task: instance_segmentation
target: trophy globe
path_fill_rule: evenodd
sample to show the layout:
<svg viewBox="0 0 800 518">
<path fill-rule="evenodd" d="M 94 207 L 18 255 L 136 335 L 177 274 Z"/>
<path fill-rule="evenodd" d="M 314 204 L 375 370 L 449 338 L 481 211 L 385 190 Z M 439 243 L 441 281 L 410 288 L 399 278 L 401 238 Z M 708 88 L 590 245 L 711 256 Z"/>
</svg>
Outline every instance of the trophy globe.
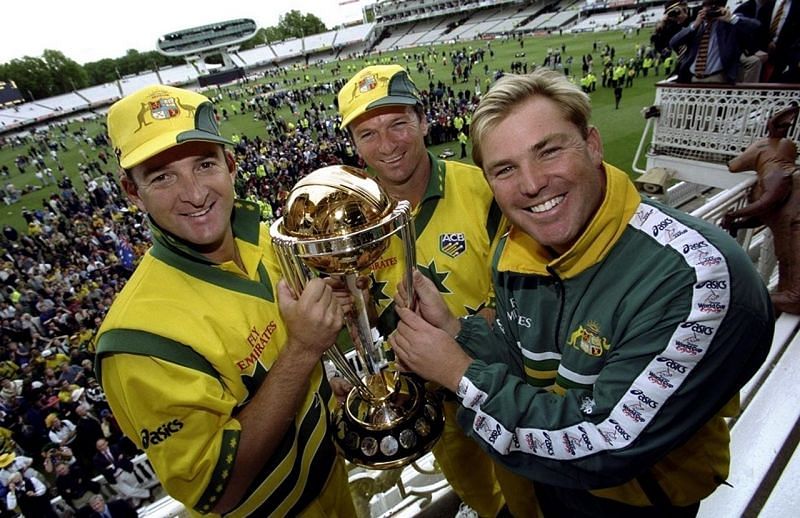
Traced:
<svg viewBox="0 0 800 518">
<path fill-rule="evenodd" d="M 299 181 L 288 195 L 283 216 L 271 224 L 270 233 L 284 276 L 296 293 L 314 276 L 334 277 L 345 285 L 352 299 L 351 309 L 344 317 L 348 332 L 361 373 L 348 361 L 348 354 L 335 344 L 325 354 L 353 387 L 345 401 L 333 414 L 333 430 L 334 442 L 345 458 L 357 465 L 371 469 L 389 469 L 409 464 L 430 450 L 441 435 L 444 423 L 442 406 L 436 395 L 426 390 L 423 382 L 415 376 L 397 372 L 387 357 L 387 344 L 369 317 L 378 313 L 375 304 L 358 285 L 358 278 L 369 275 L 371 266 L 386 252 L 393 238 L 401 241 L 402 256 L 395 266 L 404 270 L 401 274 L 409 300 L 414 300 L 411 274 L 416 265 L 414 232 L 410 203 L 392 200 L 379 184 L 359 169 L 338 165 L 319 168 Z"/>
</svg>

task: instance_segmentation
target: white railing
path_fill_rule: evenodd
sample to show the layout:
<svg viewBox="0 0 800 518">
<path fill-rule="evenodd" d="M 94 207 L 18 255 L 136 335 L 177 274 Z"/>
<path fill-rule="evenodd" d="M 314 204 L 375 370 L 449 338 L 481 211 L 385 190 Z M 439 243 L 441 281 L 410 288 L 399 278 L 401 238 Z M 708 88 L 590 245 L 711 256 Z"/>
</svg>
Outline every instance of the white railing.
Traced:
<svg viewBox="0 0 800 518">
<path fill-rule="evenodd" d="M 727 162 L 738 155 L 754 141 L 765 136 L 769 118 L 778 111 L 789 106 L 793 102 L 800 102 L 800 91 L 796 85 L 781 84 L 713 85 L 682 84 L 670 82 L 661 82 L 656 85 L 655 104 L 650 108 L 651 114 L 658 114 L 649 118 L 633 162 L 633 170 L 640 174 L 653 167 L 664 167 L 676 170 L 676 179 L 726 189 L 733 187 L 744 179 L 745 174 L 732 174 L 727 171 Z M 796 141 L 800 140 L 800 125 L 795 125 L 788 136 Z M 648 165 L 643 170 L 639 164 L 645 157 Z"/>
</svg>

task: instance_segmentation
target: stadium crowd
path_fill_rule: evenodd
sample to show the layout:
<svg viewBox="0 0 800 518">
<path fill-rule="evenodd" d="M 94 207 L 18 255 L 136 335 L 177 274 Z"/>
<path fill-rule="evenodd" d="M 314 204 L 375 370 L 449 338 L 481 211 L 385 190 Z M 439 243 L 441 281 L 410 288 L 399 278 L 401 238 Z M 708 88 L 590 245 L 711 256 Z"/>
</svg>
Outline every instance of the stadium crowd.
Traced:
<svg viewBox="0 0 800 518">
<path fill-rule="evenodd" d="M 93 337 L 110 304 L 150 245 L 147 217 L 125 198 L 115 179 L 117 165 L 105 134 L 92 137 L 85 128 L 68 130 L 66 124 L 56 124 L 28 135 L 7 139 L 7 144 L 20 151 L 15 162 L 19 173 L 33 167 L 42 186 L 57 184 L 59 190 L 38 207 L 23 208 L 27 233 L 6 225 L 0 237 L 0 488 L 0 516 L 14 516 L 15 509 L 38 516 L 50 516 L 50 498 L 58 495 L 80 512 L 91 515 L 101 488 L 92 479 L 100 474 L 133 509 L 152 497 L 130 464 L 137 451 L 118 429 L 93 371 Z M 347 134 L 340 129 L 336 106 L 327 106 L 317 99 L 337 92 L 346 82 L 335 68 L 329 83 L 307 76 L 301 84 L 282 73 L 269 72 L 265 82 L 244 82 L 210 92 L 220 120 L 244 114 L 263 123 L 263 135 L 232 135 L 239 172 L 236 187 L 239 196 L 259 203 L 264 221 L 279 217 L 288 190 L 302 177 L 321 166 L 341 163 L 363 167 Z M 472 110 L 493 79 L 503 73 L 484 55 L 494 56 L 489 43 L 485 50 L 466 47 L 446 53 L 417 49 L 392 58 L 378 57 L 379 62 L 398 61 L 428 78 L 428 84 L 420 84 L 429 127 L 426 145 L 467 141 Z M 600 42 L 596 47 L 602 87 L 622 89 L 639 76 L 669 74 L 675 65 L 673 56 L 652 46 L 636 46 L 634 56 L 617 57 L 614 48 Z M 563 71 L 588 92 L 596 91 L 593 55 L 580 56 L 581 68 L 576 70 L 564 49 L 549 49 L 540 65 Z M 1 194 L 6 204 L 21 203 L 31 187 L 19 188 L 8 180 L 17 172 L 6 166 L 0 170 L 4 185 Z M 59 154 L 77 146 L 82 158 L 78 173 L 84 189 L 75 188 Z M 508 69 L 525 72 L 538 66 L 520 51 Z M 439 61 L 453 71 L 447 79 L 438 79 L 429 65 Z M 287 106 L 292 114 L 288 121 L 281 114 Z"/>
</svg>

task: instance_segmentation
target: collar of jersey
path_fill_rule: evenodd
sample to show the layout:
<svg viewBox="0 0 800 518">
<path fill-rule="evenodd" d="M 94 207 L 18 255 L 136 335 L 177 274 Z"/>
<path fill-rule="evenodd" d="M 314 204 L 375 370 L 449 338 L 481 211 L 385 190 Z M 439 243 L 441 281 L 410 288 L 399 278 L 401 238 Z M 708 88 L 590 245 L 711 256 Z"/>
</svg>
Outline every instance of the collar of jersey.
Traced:
<svg viewBox="0 0 800 518">
<path fill-rule="evenodd" d="M 439 198 L 444 196 L 445 172 L 446 166 L 445 162 L 438 159 L 428 150 L 427 153 L 431 167 L 431 174 L 424 194 L 420 205 L 430 198 Z M 367 167 L 367 171 L 372 177 L 377 176 L 373 168 Z"/>
<path fill-rule="evenodd" d="M 439 160 L 429 151 L 427 152 L 431 169 L 431 174 L 424 194 L 419 205 L 412 210 L 416 235 L 421 235 L 434 213 L 439 200 L 444 197 L 446 172 L 446 165 L 445 161 Z M 367 168 L 367 171 L 370 175 L 375 176 L 374 170 Z"/>
<path fill-rule="evenodd" d="M 605 196 L 598 211 L 585 231 L 568 252 L 553 259 L 548 251 L 527 234 L 516 228 L 512 227 L 498 262 L 497 271 L 508 271 L 526 274 L 548 275 L 548 267 L 557 272 L 562 279 L 574 277 L 604 259 L 624 232 L 628 222 L 639 205 L 641 197 L 626 173 L 604 162 L 606 181 Z"/>
<path fill-rule="evenodd" d="M 168 251 L 193 261 L 208 265 L 216 264 L 195 250 L 185 241 L 163 229 L 150 217 L 148 217 L 150 227 L 153 238 L 153 245 L 154 253 L 161 253 Z M 259 209 L 256 203 L 245 200 L 235 200 L 231 220 L 234 236 L 251 244 L 258 245 L 259 215 Z"/>
</svg>

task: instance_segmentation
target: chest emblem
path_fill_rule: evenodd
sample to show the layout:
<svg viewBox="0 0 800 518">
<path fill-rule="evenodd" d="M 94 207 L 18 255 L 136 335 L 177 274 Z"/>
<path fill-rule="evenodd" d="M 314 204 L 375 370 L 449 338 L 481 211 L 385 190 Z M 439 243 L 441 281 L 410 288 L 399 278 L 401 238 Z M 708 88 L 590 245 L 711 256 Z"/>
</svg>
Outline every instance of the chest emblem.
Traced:
<svg viewBox="0 0 800 518">
<path fill-rule="evenodd" d="M 571 333 L 568 343 L 571 346 L 593 357 L 601 357 L 610 347 L 608 340 L 600 335 L 599 324 L 594 321 L 590 321 L 583 325 L 579 326 L 576 330 Z"/>
<path fill-rule="evenodd" d="M 439 247 L 441 252 L 450 257 L 454 258 L 464 253 L 466 249 L 466 236 L 462 233 L 446 233 L 440 235 L 440 243 Z"/>
</svg>

